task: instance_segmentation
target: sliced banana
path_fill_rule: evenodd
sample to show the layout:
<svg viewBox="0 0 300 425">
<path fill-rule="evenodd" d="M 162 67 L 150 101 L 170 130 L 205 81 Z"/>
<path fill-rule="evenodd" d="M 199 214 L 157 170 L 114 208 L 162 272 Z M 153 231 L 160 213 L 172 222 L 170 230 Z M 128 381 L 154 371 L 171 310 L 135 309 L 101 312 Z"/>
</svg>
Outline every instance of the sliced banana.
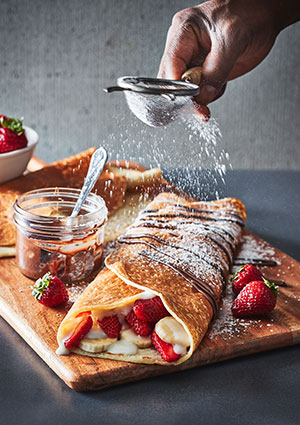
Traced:
<svg viewBox="0 0 300 425">
<path fill-rule="evenodd" d="M 171 344 L 178 344 L 187 347 L 190 345 L 190 339 L 187 333 L 181 324 L 174 318 L 170 316 L 167 316 L 156 323 L 155 327 L 155 331 L 160 338 L 164 341 Z"/>
<path fill-rule="evenodd" d="M 123 340 L 118 340 L 118 341 L 111 345 L 107 350 L 109 353 L 116 354 L 129 355 L 133 355 L 137 354 L 138 350 L 138 347 L 134 344 L 130 342 Z"/>
<path fill-rule="evenodd" d="M 142 337 L 138 335 L 131 329 L 125 329 L 120 332 L 120 339 L 134 344 L 139 348 L 149 348 L 152 344 L 151 337 Z"/>
<path fill-rule="evenodd" d="M 117 341 L 117 338 L 103 338 L 101 339 L 84 339 L 80 342 L 79 347 L 81 349 L 88 352 L 95 353 L 99 353 L 107 350 L 107 348 L 115 342 Z"/>
</svg>

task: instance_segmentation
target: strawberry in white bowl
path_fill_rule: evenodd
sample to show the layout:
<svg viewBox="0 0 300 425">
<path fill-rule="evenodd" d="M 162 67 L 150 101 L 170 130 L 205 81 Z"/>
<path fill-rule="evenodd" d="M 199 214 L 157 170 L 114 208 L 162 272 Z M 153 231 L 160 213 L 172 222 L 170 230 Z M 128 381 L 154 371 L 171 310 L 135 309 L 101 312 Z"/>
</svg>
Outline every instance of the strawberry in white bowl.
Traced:
<svg viewBox="0 0 300 425">
<path fill-rule="evenodd" d="M 38 134 L 32 129 L 23 125 L 22 120 L 11 118 L 4 115 L 0 115 L 0 183 L 13 179 L 21 175 L 26 168 L 28 163 L 32 156 L 38 141 Z"/>
</svg>

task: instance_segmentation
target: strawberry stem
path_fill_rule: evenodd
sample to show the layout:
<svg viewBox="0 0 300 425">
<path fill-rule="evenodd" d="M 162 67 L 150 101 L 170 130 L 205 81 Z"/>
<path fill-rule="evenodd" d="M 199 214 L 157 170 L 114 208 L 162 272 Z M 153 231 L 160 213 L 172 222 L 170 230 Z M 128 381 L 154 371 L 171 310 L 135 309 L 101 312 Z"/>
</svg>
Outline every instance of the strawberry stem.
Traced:
<svg viewBox="0 0 300 425">
<path fill-rule="evenodd" d="M 263 278 L 265 284 L 273 293 L 276 298 L 278 295 L 278 288 L 275 284 L 268 281 L 267 279 Z"/>
</svg>

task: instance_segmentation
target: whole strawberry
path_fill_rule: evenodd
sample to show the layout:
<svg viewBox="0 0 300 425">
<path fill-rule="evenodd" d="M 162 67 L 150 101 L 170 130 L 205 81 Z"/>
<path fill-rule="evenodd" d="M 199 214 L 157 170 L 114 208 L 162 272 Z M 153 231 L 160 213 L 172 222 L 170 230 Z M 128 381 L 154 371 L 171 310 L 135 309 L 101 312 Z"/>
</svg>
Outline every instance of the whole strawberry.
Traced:
<svg viewBox="0 0 300 425">
<path fill-rule="evenodd" d="M 133 309 L 136 316 L 140 319 L 146 322 L 155 324 L 158 321 L 164 317 L 169 315 L 168 311 L 167 311 L 162 302 L 162 301 L 158 295 L 150 299 L 141 299 L 135 301 Z"/>
<path fill-rule="evenodd" d="M 26 147 L 28 143 L 27 139 L 24 132 L 22 121 L 17 119 L 7 117 L 4 115 L 0 115 L 0 153 L 6 153 Z"/>
<path fill-rule="evenodd" d="M 245 264 L 247 265 L 242 266 L 233 276 L 231 280 L 232 284 L 232 288 L 235 295 L 238 295 L 241 290 L 249 283 L 255 281 L 263 281 L 263 276 L 261 272 L 254 266 L 250 264 Z"/>
<path fill-rule="evenodd" d="M 241 291 L 237 297 L 234 301 L 231 309 L 234 316 L 241 317 L 247 317 L 260 315 L 264 315 L 270 313 L 274 308 L 276 304 L 276 300 L 278 291 L 274 283 L 271 283 L 264 279 L 264 281 L 254 281 L 247 284 Z"/>
<path fill-rule="evenodd" d="M 30 287 L 33 291 L 32 293 L 39 302 L 44 305 L 48 307 L 52 307 L 60 305 L 66 303 L 69 299 L 67 290 L 65 286 L 62 281 L 58 278 L 53 276 L 49 273 L 46 273 L 43 277 L 37 280 L 34 286 Z"/>
</svg>

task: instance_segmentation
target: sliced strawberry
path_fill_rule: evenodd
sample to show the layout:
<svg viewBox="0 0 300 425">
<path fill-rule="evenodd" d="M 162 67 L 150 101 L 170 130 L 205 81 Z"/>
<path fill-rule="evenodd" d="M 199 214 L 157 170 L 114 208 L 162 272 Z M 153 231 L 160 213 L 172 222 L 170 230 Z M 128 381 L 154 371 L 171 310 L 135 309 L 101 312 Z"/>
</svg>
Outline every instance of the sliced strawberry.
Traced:
<svg viewBox="0 0 300 425">
<path fill-rule="evenodd" d="M 107 316 L 102 319 L 103 320 L 98 320 L 99 325 L 109 338 L 118 338 L 121 328 L 121 324 L 116 314 L 112 316 Z"/>
<path fill-rule="evenodd" d="M 126 319 L 128 323 L 136 333 L 138 335 L 145 337 L 149 336 L 151 333 L 153 328 L 153 324 L 150 324 L 138 318 L 135 314 L 133 309 L 127 314 Z"/>
<path fill-rule="evenodd" d="M 177 360 L 180 358 L 180 354 L 175 353 L 174 348 L 173 350 L 173 345 L 164 341 L 159 337 L 155 331 L 156 330 L 153 330 L 152 337 L 152 343 L 157 350 L 160 354 L 163 359 L 168 362 L 172 362 Z"/>
<path fill-rule="evenodd" d="M 141 299 L 135 301 L 133 309 L 136 316 L 140 319 L 146 322 L 155 324 L 158 321 L 164 317 L 168 316 L 169 314 L 162 302 L 159 296 L 149 299 L 144 299 L 146 300 Z"/>
<path fill-rule="evenodd" d="M 87 315 L 91 315 L 91 311 L 84 311 L 76 315 L 76 317 L 79 317 Z"/>
<path fill-rule="evenodd" d="M 69 299 L 67 290 L 63 282 L 58 278 L 53 276 L 49 273 L 46 273 L 43 277 L 37 280 L 34 286 L 30 287 L 33 291 L 32 293 L 39 302 L 44 305 L 48 307 L 52 307 L 60 305 L 66 303 Z"/>
<path fill-rule="evenodd" d="M 93 323 L 92 317 L 87 313 L 86 315 L 82 315 L 82 319 L 78 325 L 76 327 L 73 333 L 64 343 L 65 347 L 69 350 L 73 348 L 78 346 L 81 340 L 85 337 L 92 327 Z"/>
</svg>

